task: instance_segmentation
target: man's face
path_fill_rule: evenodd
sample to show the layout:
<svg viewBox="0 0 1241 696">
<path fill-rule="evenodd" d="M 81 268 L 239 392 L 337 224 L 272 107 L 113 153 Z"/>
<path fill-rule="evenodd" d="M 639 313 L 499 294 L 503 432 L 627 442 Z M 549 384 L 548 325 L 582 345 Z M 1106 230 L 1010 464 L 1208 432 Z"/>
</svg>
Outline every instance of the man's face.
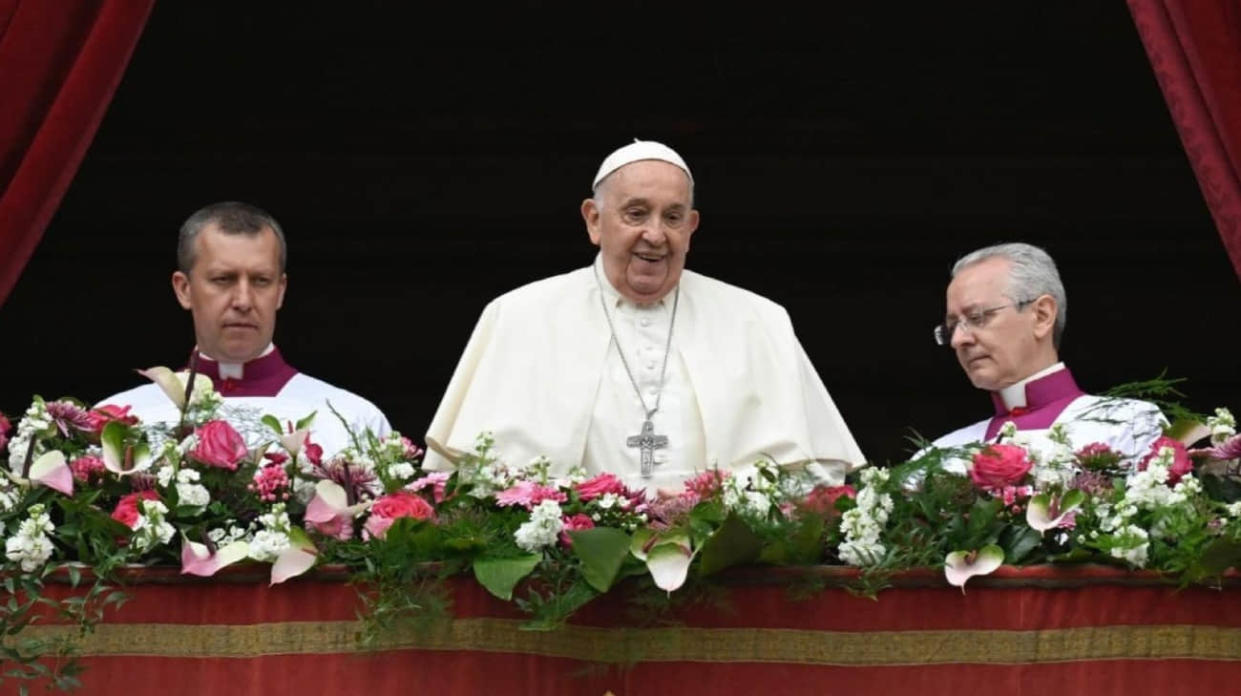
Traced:
<svg viewBox="0 0 1241 696">
<path fill-rule="evenodd" d="M 684 266 L 691 235 L 698 226 L 699 212 L 690 208 L 690 184 L 686 173 L 675 165 L 655 160 L 645 160 L 628 164 L 614 172 L 602 184 L 603 204 L 601 209 L 592 198 L 583 202 L 582 211 L 591 241 L 600 247 L 605 274 L 614 287 L 626 298 L 640 304 L 652 303 L 663 297 L 677 285 Z"/>
<path fill-rule="evenodd" d="M 281 307 L 287 282 L 279 264 L 279 242 L 270 227 L 255 236 L 221 233 L 214 224 L 209 224 L 195 237 L 196 260 L 188 276 L 180 271 L 174 273 L 172 279 L 174 290 L 182 307 L 191 311 L 199 350 L 213 359 L 228 362 L 244 362 L 258 356 L 272 341 L 277 310 Z"/>
<path fill-rule="evenodd" d="M 1012 298 L 1009 293 L 1009 260 L 994 257 L 962 269 L 947 287 L 947 324 L 962 322 L 951 335 L 951 344 L 962 367 L 975 387 L 992 391 L 1011 385 L 1043 368 L 1037 338 L 1039 333 L 1047 333 L 1038 324 L 1036 313 L 1029 305 L 1016 306 L 1016 301 L 1033 298 Z M 982 325 L 965 328 L 964 317 L 975 319 Z"/>
</svg>

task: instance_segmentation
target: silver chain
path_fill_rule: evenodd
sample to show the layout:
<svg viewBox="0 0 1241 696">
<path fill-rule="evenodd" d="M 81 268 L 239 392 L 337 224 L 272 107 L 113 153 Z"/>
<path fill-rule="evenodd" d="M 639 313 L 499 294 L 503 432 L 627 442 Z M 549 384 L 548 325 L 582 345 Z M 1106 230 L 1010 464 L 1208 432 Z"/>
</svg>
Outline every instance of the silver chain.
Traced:
<svg viewBox="0 0 1241 696">
<path fill-rule="evenodd" d="M 597 270 L 597 265 L 592 265 L 596 281 L 599 288 L 601 305 L 611 333 L 611 340 L 615 344 L 623 366 L 646 414 L 646 420 L 650 420 L 658 410 L 661 402 L 664 383 L 679 300 L 679 283 L 674 295 L 674 302 L 669 324 L 668 335 L 663 362 L 661 369 L 658 389 L 654 408 L 648 409 L 639 386 L 629 366 L 619 342 L 612 319 L 608 310 L 602 283 Z"/>
</svg>

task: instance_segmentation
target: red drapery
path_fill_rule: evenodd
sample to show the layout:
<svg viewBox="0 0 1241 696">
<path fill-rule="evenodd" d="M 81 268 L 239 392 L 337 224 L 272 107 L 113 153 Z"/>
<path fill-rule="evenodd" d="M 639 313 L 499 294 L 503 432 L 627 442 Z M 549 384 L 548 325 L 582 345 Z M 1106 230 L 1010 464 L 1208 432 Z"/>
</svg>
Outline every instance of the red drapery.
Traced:
<svg viewBox="0 0 1241 696">
<path fill-rule="evenodd" d="M 0 305 L 4 302 L 30 257 L 72 179 L 101 120 L 154 4 L 154 0 L 76 0 L 72 2 L 47 2 L 43 0 L 0 0 L 0 113 Z"/>
<path fill-rule="evenodd" d="M 1127 0 L 1130 10 L 1181 139 L 1235 270 L 1241 277 L 1241 0 Z"/>
</svg>

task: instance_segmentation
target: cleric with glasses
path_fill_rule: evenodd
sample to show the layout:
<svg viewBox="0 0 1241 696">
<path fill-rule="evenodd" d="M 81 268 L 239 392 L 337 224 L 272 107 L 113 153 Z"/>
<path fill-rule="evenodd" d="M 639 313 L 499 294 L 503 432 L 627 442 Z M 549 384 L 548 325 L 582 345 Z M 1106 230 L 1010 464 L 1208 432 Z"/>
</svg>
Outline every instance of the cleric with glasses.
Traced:
<svg viewBox="0 0 1241 696">
<path fill-rule="evenodd" d="M 959 259 L 953 267 L 944 322 L 933 329 L 936 344 L 951 347 L 972 385 L 989 393 L 994 413 L 988 418 L 938 438 L 932 445 L 941 449 L 995 440 L 1004 424 L 1012 420 L 1019 431 L 1043 431 L 1062 423 L 1074 448 L 1101 441 L 1124 456 L 1125 463 L 1133 464 L 1160 435 L 1166 421 L 1156 406 L 1142 401 L 1094 396 L 1084 393 L 1058 355 L 1067 318 L 1067 297 L 1054 261 L 1044 250 L 1021 242 L 982 248 Z"/>
</svg>

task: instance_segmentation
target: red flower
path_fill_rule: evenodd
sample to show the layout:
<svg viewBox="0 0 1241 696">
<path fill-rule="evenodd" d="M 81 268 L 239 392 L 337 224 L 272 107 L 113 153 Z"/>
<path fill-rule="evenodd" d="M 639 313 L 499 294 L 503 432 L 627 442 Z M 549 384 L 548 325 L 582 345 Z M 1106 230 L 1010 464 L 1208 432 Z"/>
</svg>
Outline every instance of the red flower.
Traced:
<svg viewBox="0 0 1241 696">
<path fill-rule="evenodd" d="M 365 529 L 370 536 L 381 538 L 385 536 L 388 529 L 397 518 L 408 517 L 419 520 L 434 519 L 434 509 L 424 498 L 412 492 L 401 490 L 377 499 L 371 508 L 369 517 L 365 525 Z"/>
<path fill-rule="evenodd" d="M 111 517 L 132 529 L 138 522 L 140 515 L 139 505 L 142 500 L 160 500 L 157 492 L 153 490 L 143 490 L 123 496 L 112 513 Z"/>
<path fill-rule="evenodd" d="M 313 466 L 322 466 L 323 449 L 320 445 L 312 443 L 308 434 L 302 449 L 302 451 Z"/>
<path fill-rule="evenodd" d="M 610 493 L 623 497 L 626 493 L 626 487 L 621 480 L 612 473 L 602 473 L 575 486 L 581 501 L 586 502 Z"/>
<path fill-rule="evenodd" d="M 975 485 L 984 489 L 996 490 L 1015 485 L 1024 478 L 1032 466 L 1024 449 L 1014 445 L 992 444 L 974 456 L 970 475 Z"/>
<path fill-rule="evenodd" d="M 563 545 L 567 547 L 572 547 L 572 540 L 568 533 L 569 531 L 591 529 L 595 527 L 593 520 L 587 515 L 583 513 L 579 513 L 570 517 L 562 517 L 563 529 L 560 535 L 560 540 Z"/>
<path fill-rule="evenodd" d="M 1114 468 L 1123 459 L 1123 455 L 1111 449 L 1107 444 L 1100 442 L 1095 442 L 1087 445 L 1078 451 L 1075 456 L 1083 468 L 1093 470 Z"/>
<path fill-rule="evenodd" d="M 1193 464 L 1184 445 L 1175 439 L 1162 436 L 1153 443 L 1148 453 L 1137 466 L 1139 471 L 1146 471 L 1150 462 L 1158 458 L 1162 449 L 1168 447 L 1174 450 L 1173 462 L 1169 468 L 1168 485 L 1176 485 L 1185 474 L 1192 473 L 1193 469 Z"/>
<path fill-rule="evenodd" d="M 842 496 L 852 499 L 856 497 L 856 490 L 850 485 L 833 486 L 829 487 L 821 485 L 815 487 L 809 494 L 803 502 L 803 508 L 826 517 L 834 517 L 837 513 L 835 505 Z"/>
<path fill-rule="evenodd" d="M 722 487 L 723 481 L 730 477 L 732 473 L 722 471 L 718 469 L 709 469 L 687 480 L 684 485 L 685 489 L 696 495 L 699 500 L 707 499 L 717 495 Z"/>
<path fill-rule="evenodd" d="M 98 436 L 109 422 L 116 421 L 128 426 L 139 423 L 138 416 L 130 414 L 131 407 L 106 404 L 90 410 L 87 415 L 90 431 L 93 435 Z"/>
<path fill-rule="evenodd" d="M 11 427 L 11 424 L 7 418 L 3 413 L 0 413 L 0 450 L 4 449 L 8 441 L 7 434 Z"/>
<path fill-rule="evenodd" d="M 287 454 L 277 451 L 271 451 L 269 452 L 265 452 L 263 456 L 273 465 L 280 466 L 287 462 L 289 458 Z"/>
<path fill-rule="evenodd" d="M 190 457 L 203 464 L 232 471 L 236 470 L 239 463 L 248 453 L 244 440 L 231 425 L 221 420 L 207 422 L 196 430 L 198 442 L 194 449 L 189 453 Z"/>
</svg>

